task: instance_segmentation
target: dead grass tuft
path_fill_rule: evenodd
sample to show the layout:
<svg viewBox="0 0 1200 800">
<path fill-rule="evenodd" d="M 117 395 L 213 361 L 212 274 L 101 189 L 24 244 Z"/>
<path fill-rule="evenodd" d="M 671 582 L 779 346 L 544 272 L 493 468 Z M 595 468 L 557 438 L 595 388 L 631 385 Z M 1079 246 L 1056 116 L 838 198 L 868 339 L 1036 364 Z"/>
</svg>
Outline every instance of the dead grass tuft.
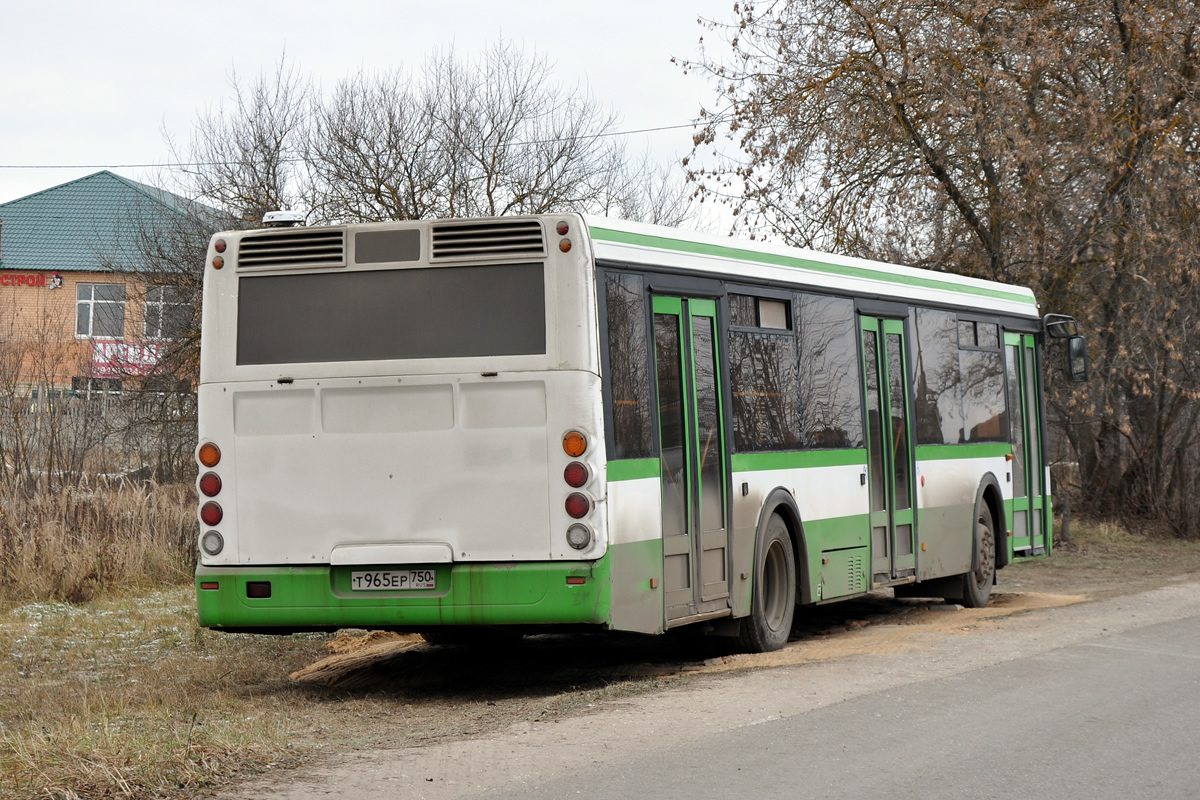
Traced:
<svg viewBox="0 0 1200 800">
<path fill-rule="evenodd" d="M 1095 599 L 1147 590 L 1162 585 L 1165 578 L 1200 574 L 1200 543 L 1169 536 L 1155 530 L 1132 529 L 1119 522 L 1085 517 L 1072 519 L 1069 543 L 1055 543 L 1053 557 L 1016 564 L 1001 571 L 998 578 L 1002 587 L 1021 590 L 1033 587 L 1040 591 L 1087 595 Z"/>
<path fill-rule="evenodd" d="M 107 592 L 144 591 L 155 586 L 174 585 L 190 580 L 195 566 L 196 500 L 193 486 L 121 483 L 117 485 L 77 486 L 50 492 L 6 492 L 0 500 L 0 605 L 44 601 L 87 602 Z"/>
<path fill-rule="evenodd" d="M 323 637 L 272 638 L 218 634 L 197 628 L 190 585 L 157 592 L 144 597 L 111 598 L 83 607 L 62 603 L 37 603 L 18 607 L 0 616 L 0 798 L 86 797 L 91 798 L 163 796 L 221 782 L 232 776 L 293 762 L 298 757 L 288 742 L 293 735 L 286 670 L 321 656 Z"/>
</svg>

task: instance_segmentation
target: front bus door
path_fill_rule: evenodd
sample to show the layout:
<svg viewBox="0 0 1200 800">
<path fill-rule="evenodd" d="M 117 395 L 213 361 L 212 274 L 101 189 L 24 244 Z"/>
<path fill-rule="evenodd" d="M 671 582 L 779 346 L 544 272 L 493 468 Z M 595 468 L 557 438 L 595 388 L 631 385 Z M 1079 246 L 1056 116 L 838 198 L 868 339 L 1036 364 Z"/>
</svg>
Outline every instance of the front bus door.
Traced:
<svg viewBox="0 0 1200 800">
<path fill-rule="evenodd" d="M 1005 333 L 1005 357 L 1007 377 L 1007 395 L 1013 456 L 1011 464 L 1012 494 L 1012 539 L 1013 555 L 1018 557 L 1044 554 L 1047 550 L 1045 519 L 1046 506 L 1040 428 L 1038 421 L 1038 377 L 1035 336 L 1027 334 Z"/>
<path fill-rule="evenodd" d="M 715 300 L 654 296 L 653 301 L 655 350 L 661 447 L 664 601 L 666 622 L 728 608 L 728 534 L 726 526 L 727 483 Z"/>
<path fill-rule="evenodd" d="M 860 320 L 863 350 L 863 370 L 867 409 L 872 559 L 872 579 L 874 584 L 887 584 L 915 575 L 913 456 L 910 432 L 910 406 L 906 376 L 907 360 L 903 321 L 862 316 Z"/>
</svg>

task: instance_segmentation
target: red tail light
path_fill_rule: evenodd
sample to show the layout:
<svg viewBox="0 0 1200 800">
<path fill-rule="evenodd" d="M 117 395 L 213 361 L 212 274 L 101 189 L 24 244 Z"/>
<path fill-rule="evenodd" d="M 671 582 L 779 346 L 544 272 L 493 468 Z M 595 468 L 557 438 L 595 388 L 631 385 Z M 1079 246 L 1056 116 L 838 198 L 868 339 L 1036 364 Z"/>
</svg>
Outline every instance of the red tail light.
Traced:
<svg viewBox="0 0 1200 800">
<path fill-rule="evenodd" d="M 567 484 L 574 488 L 580 488 L 587 483 L 589 476 L 588 468 L 583 464 L 579 462 L 572 462 L 564 469 L 564 479 Z"/>
<path fill-rule="evenodd" d="M 220 505 L 213 501 L 209 501 L 202 506 L 200 512 L 200 516 L 202 520 L 206 525 L 213 526 L 218 525 L 223 518 L 223 511 Z"/>
<path fill-rule="evenodd" d="M 199 487 L 201 492 L 208 497 L 214 497 L 221 491 L 222 483 L 220 478 L 216 473 L 208 472 L 203 475 L 199 480 Z"/>
<path fill-rule="evenodd" d="M 565 505 L 565 509 L 569 516 L 576 519 L 580 519 L 587 515 L 591 509 L 591 504 L 589 499 L 584 495 L 580 493 L 572 493 L 566 498 Z"/>
</svg>

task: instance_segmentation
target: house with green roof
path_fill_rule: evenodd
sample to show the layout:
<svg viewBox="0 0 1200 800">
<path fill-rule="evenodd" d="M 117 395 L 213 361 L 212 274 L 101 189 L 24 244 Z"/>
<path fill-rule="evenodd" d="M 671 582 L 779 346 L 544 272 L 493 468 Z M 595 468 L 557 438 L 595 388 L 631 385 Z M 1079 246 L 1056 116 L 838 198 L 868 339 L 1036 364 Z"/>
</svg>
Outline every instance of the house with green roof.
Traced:
<svg viewBox="0 0 1200 800">
<path fill-rule="evenodd" d="M 195 298 L 171 281 L 163 281 L 162 243 L 201 207 L 176 195 L 104 170 L 0 205 L 0 377 L 29 387 L 92 392 L 119 391 L 125 380 L 153 375 L 171 338 L 174 322 L 190 312 Z"/>
</svg>

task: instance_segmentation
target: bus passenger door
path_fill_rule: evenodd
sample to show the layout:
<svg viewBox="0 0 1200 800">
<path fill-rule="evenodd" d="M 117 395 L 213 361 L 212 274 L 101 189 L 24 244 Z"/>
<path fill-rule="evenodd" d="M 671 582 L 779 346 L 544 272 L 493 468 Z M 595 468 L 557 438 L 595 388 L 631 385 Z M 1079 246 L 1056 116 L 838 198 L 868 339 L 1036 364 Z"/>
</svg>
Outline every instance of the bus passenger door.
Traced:
<svg viewBox="0 0 1200 800">
<path fill-rule="evenodd" d="M 860 322 L 862 338 L 864 385 L 866 394 L 872 557 L 872 579 L 874 584 L 886 584 L 915 574 L 913 460 L 907 374 L 907 351 L 905 346 L 903 321 L 862 316 Z"/>
<path fill-rule="evenodd" d="M 1047 548 L 1045 520 L 1046 505 L 1040 429 L 1038 422 L 1038 378 L 1035 337 L 1028 334 L 1005 333 L 1005 355 L 1009 420 L 1013 454 L 1010 477 L 1012 481 L 1012 554 L 1018 557 L 1044 554 Z"/>
<path fill-rule="evenodd" d="M 655 296 L 653 300 L 655 353 L 660 425 L 665 612 L 667 621 L 728 608 L 728 532 L 726 526 L 727 480 L 715 300 Z"/>
</svg>

